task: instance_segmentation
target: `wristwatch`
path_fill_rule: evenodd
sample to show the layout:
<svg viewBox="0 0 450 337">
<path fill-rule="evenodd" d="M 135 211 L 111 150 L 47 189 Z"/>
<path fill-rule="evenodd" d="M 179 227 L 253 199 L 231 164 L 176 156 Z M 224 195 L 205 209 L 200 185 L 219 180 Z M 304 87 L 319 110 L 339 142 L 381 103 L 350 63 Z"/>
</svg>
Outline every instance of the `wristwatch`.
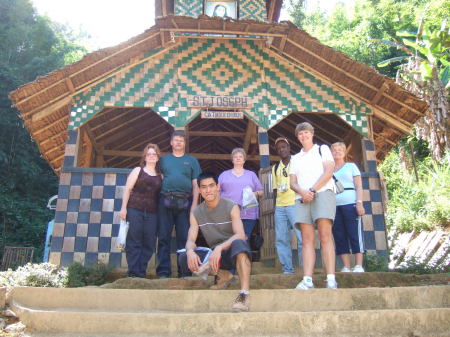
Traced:
<svg viewBox="0 0 450 337">
<path fill-rule="evenodd" d="M 310 191 L 315 194 L 317 191 L 312 187 L 308 189 L 310 190 L 308 191 Z"/>
</svg>

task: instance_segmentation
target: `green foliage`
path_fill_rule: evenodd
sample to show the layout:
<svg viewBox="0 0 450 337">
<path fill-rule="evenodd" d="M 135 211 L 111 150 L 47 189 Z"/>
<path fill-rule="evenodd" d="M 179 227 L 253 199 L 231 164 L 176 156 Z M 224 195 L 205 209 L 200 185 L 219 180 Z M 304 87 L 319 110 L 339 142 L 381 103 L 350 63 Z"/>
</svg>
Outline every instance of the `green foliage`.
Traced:
<svg viewBox="0 0 450 337">
<path fill-rule="evenodd" d="M 378 67 L 384 67 L 397 62 L 402 62 L 412 57 L 420 57 L 421 61 L 421 79 L 426 80 L 433 79 L 434 71 L 438 71 L 438 77 L 444 87 L 449 86 L 450 74 L 450 35 L 444 24 L 439 30 L 431 31 L 427 29 L 425 31 L 419 30 L 419 33 L 401 32 L 397 32 L 396 36 L 403 37 L 402 43 L 394 42 L 397 47 L 409 55 L 391 58 L 378 63 Z M 390 41 L 380 41 L 386 44 L 393 43 Z"/>
<path fill-rule="evenodd" d="M 81 263 L 75 262 L 69 266 L 68 271 L 68 287 L 81 287 L 91 285 L 99 286 L 105 283 L 107 274 L 110 270 L 109 267 L 101 263 L 94 264 L 90 267 L 84 267 Z"/>
<path fill-rule="evenodd" d="M 389 271 L 386 257 L 382 256 L 375 255 L 365 254 L 363 263 L 365 272 L 385 272 Z"/>
<path fill-rule="evenodd" d="M 416 180 L 411 161 L 407 150 L 400 146 L 391 152 L 379 168 L 386 179 L 387 190 L 389 199 L 386 216 L 388 229 L 395 229 L 400 232 L 407 232 L 427 230 L 432 230 L 440 227 L 445 228 L 450 225 L 450 154 L 447 153 L 441 163 L 437 163 L 429 157 L 421 158 L 419 155 L 417 159 L 417 172 L 419 181 Z"/>
<path fill-rule="evenodd" d="M 53 214 L 45 208 L 48 198 L 57 193 L 57 178 L 40 154 L 19 116 L 17 110 L 12 108 L 7 94 L 19 86 L 65 65 L 67 61 L 74 62 L 85 52 L 68 33 L 63 27 L 55 25 L 47 18 L 37 15 L 29 0 L 0 0 L 0 165 L 2 172 L 0 179 L 0 253 L 6 245 L 35 247 L 35 261 L 41 260 L 47 225 Z"/>
<path fill-rule="evenodd" d="M 307 13 L 302 5 L 303 1 L 293 1 L 290 13 L 294 23 L 327 45 L 336 49 L 348 55 L 353 59 L 374 67 L 384 60 L 399 57 L 403 57 L 404 53 L 393 45 L 382 45 L 374 42 L 374 40 L 394 40 L 397 31 L 417 31 L 417 25 L 425 12 L 427 27 L 432 30 L 439 29 L 442 21 L 450 16 L 450 0 L 407 0 L 403 1 L 389 0 L 357 0 L 352 7 L 346 7 L 340 2 L 328 12 L 318 7 Z M 389 64 L 386 68 L 381 68 L 380 72 L 391 77 L 395 77 L 396 71 L 395 65 Z"/>
<path fill-rule="evenodd" d="M 402 262 L 401 267 L 395 270 L 396 271 L 408 274 L 427 274 L 446 273 L 450 273 L 450 266 L 431 266 L 425 263 L 421 262 L 415 258 L 411 257 L 406 261 Z"/>
</svg>

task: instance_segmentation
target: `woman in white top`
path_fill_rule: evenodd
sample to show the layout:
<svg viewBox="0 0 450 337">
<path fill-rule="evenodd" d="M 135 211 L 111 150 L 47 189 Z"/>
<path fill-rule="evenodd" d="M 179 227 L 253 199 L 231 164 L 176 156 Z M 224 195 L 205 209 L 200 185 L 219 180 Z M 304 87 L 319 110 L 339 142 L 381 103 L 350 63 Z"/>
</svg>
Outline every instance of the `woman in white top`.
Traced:
<svg viewBox="0 0 450 337">
<path fill-rule="evenodd" d="M 301 151 L 291 158 L 290 177 L 290 187 L 296 194 L 296 216 L 295 223 L 301 230 L 303 241 L 303 257 L 304 277 L 295 289 L 306 290 L 314 288 L 312 277 L 316 258 L 314 245 L 315 227 L 318 229 L 322 255 L 327 275 L 327 288 L 336 289 L 337 285 L 335 278 L 335 251 L 332 232 L 332 227 L 336 209 L 336 200 L 334 190 L 334 182 L 332 178 L 335 164 L 328 145 L 317 145 L 313 143 L 314 129 L 311 124 L 305 122 L 297 125 L 295 134 L 302 146 Z"/>
</svg>

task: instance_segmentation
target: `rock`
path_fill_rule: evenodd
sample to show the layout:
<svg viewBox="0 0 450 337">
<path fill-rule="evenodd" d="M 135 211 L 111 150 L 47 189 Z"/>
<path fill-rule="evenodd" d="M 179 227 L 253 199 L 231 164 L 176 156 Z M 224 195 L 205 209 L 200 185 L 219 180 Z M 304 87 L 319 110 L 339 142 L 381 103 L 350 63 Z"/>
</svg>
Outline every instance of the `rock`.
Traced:
<svg viewBox="0 0 450 337">
<path fill-rule="evenodd" d="M 9 317 L 17 317 L 17 316 L 12 310 L 8 309 L 4 310 L 1 313 L 2 316 Z"/>
<path fill-rule="evenodd" d="M 6 319 L 2 318 L 0 318 L 0 330 L 3 330 L 5 328 L 6 324 Z"/>
<path fill-rule="evenodd" d="M 19 322 L 18 323 L 12 324 L 8 326 L 4 329 L 4 331 L 12 333 L 17 333 L 22 332 L 24 331 L 26 327 L 23 323 Z"/>
</svg>

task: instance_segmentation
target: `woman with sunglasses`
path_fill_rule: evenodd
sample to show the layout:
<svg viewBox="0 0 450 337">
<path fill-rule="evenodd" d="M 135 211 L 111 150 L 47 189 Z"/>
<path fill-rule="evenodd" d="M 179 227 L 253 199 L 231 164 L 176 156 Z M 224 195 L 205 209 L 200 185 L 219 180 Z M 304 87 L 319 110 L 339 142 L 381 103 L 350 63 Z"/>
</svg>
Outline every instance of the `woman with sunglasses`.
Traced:
<svg viewBox="0 0 450 337">
<path fill-rule="evenodd" d="M 128 177 L 124 191 L 122 202 L 122 206 L 119 214 L 120 218 L 129 222 L 129 229 L 127 234 L 125 250 L 128 267 L 128 276 L 145 278 L 148 264 L 155 249 L 156 243 L 157 214 L 159 193 L 161 188 L 162 177 L 158 162 L 160 157 L 160 151 L 158 145 L 149 143 L 144 149 L 139 167 L 134 168 Z"/>
<path fill-rule="evenodd" d="M 276 153 L 282 159 L 272 167 L 272 174 L 274 197 L 276 201 L 275 214 L 274 218 L 275 222 L 275 232 L 276 240 L 275 244 L 279 260 L 282 267 L 283 274 L 291 275 L 295 273 L 292 257 L 291 238 L 291 231 L 293 228 L 297 238 L 298 257 L 299 265 L 302 265 L 302 242 L 301 231 L 295 225 L 295 192 L 290 187 L 290 182 L 289 173 L 291 157 L 290 148 L 290 144 L 286 138 L 281 137 L 276 139 L 275 143 Z"/>
</svg>

